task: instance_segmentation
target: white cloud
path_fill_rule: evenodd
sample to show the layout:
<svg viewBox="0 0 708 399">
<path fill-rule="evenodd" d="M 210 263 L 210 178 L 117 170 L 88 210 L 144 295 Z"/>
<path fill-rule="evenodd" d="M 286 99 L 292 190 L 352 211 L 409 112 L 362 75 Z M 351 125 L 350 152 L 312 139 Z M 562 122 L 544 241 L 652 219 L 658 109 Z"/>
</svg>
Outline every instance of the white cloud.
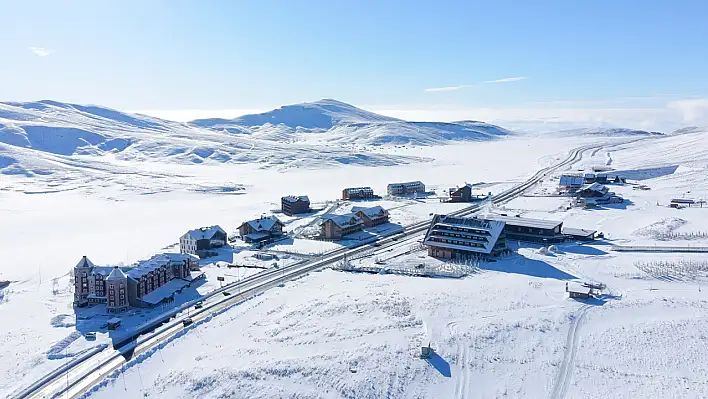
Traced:
<svg viewBox="0 0 708 399">
<path fill-rule="evenodd" d="M 694 125 L 699 126 L 708 126 L 708 99 L 687 99 L 643 106 L 646 104 L 630 103 L 623 107 L 612 106 L 608 103 L 603 106 L 584 105 L 574 106 L 564 104 L 555 106 L 548 104 L 529 104 L 513 107 L 497 107 L 457 108 L 443 107 L 413 108 L 371 107 L 372 111 L 385 115 L 412 121 L 447 121 L 476 120 L 492 123 L 514 130 L 536 131 L 540 132 L 575 128 L 604 127 L 615 127 L 666 132 L 670 132 L 680 128 Z"/>
<path fill-rule="evenodd" d="M 688 99 L 672 101 L 667 104 L 668 108 L 679 112 L 682 116 L 684 121 L 690 123 L 708 123 L 704 121 L 708 119 L 708 98 L 701 98 L 699 99 Z"/>
<path fill-rule="evenodd" d="M 31 51 L 38 56 L 42 57 L 46 57 L 56 52 L 53 50 L 48 49 L 40 47 L 29 47 L 30 52 Z"/>
<path fill-rule="evenodd" d="M 460 85 L 456 86 L 450 86 L 446 87 L 430 88 L 424 89 L 424 91 L 429 92 L 436 92 L 453 91 L 468 87 L 470 87 L 470 85 Z"/>
<path fill-rule="evenodd" d="M 483 84 L 501 83 L 505 83 L 519 81 L 527 79 L 526 77 L 509 77 L 511 78 L 506 78 L 488 81 L 486 81 L 480 82 Z"/>
</svg>

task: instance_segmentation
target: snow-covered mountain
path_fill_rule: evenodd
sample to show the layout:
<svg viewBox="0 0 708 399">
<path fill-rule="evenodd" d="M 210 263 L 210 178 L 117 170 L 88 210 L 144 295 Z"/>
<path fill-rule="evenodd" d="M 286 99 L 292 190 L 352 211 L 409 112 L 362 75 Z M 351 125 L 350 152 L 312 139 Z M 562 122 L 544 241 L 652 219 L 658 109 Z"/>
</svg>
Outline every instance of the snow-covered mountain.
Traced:
<svg viewBox="0 0 708 399">
<path fill-rule="evenodd" d="M 292 143 L 269 139 L 252 128 L 243 135 L 226 134 L 222 131 L 202 128 L 194 124 L 179 123 L 142 115 L 130 114 L 98 106 L 85 106 L 45 100 L 25 103 L 0 103 L 0 173 L 32 175 L 52 173 L 77 160 L 76 156 L 93 156 L 97 166 L 106 160 L 129 161 L 157 161 L 161 163 L 193 164 L 208 163 L 244 163 L 259 164 L 263 167 L 323 167 L 341 164 L 353 164 L 365 166 L 381 166 L 424 161 L 420 158 L 381 154 L 334 145 L 324 146 L 305 143 Z M 348 114 L 366 117 L 368 113 L 361 111 Z M 90 163 L 84 158 L 82 164 Z"/>
<path fill-rule="evenodd" d="M 473 121 L 451 122 L 410 122 L 369 112 L 336 100 L 326 99 L 315 102 L 285 106 L 265 113 L 244 116 L 233 119 L 206 119 L 191 121 L 192 125 L 235 134 L 247 134 L 266 140 L 289 142 L 305 142 L 335 145 L 359 145 L 366 146 L 391 144 L 434 145 L 445 144 L 451 141 L 470 141 L 488 140 L 511 134 L 510 131 L 494 125 Z"/>
</svg>

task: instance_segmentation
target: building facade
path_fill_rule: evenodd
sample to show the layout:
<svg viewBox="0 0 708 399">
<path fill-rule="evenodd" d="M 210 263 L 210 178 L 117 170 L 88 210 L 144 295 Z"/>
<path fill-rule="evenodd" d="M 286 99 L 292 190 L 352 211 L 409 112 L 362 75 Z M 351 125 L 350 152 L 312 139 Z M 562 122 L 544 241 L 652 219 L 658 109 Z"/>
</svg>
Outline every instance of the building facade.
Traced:
<svg viewBox="0 0 708 399">
<path fill-rule="evenodd" d="M 191 272 L 199 269 L 199 260 L 195 255 L 171 253 L 156 255 L 147 260 L 141 261 L 130 267 L 107 267 L 95 266 L 86 256 L 73 268 L 73 277 L 75 286 L 74 299 L 74 306 L 78 307 L 93 304 L 105 304 L 108 312 L 112 313 L 126 311 L 130 306 L 137 307 L 143 307 L 152 306 L 173 295 L 175 291 L 181 289 L 192 281 Z M 154 292 L 169 284 L 167 288 L 156 294 Z M 143 299 L 153 293 L 149 301 Z"/>
<path fill-rule="evenodd" d="M 387 223 L 389 223 L 389 212 L 381 206 L 377 206 L 373 207 L 353 207 L 351 212 L 362 220 L 364 227 L 372 227 Z"/>
<path fill-rule="evenodd" d="M 425 193 L 426 191 L 425 184 L 420 181 L 411 181 L 413 182 L 396 183 L 392 183 L 387 185 L 387 191 L 388 195 L 392 196 L 412 194 Z"/>
<path fill-rule="evenodd" d="M 180 253 L 185 254 L 191 254 L 195 255 L 203 251 L 224 246 L 227 242 L 227 234 L 220 226 L 216 225 L 215 226 L 205 227 L 188 231 L 180 239 Z"/>
<path fill-rule="evenodd" d="M 428 256 L 445 259 L 464 260 L 501 255 L 507 251 L 506 238 L 504 234 L 504 222 L 467 217 L 457 217 L 442 215 L 435 215 L 423 242 L 428 250 Z"/>
<path fill-rule="evenodd" d="M 284 235 L 284 225 L 276 216 L 262 216 L 259 218 L 245 222 L 238 228 L 240 237 L 244 242 L 251 243 L 262 243 L 271 241 Z"/>
<path fill-rule="evenodd" d="M 105 282 L 106 292 L 106 311 L 109 313 L 114 313 L 126 311 L 129 306 L 127 290 L 128 281 L 128 277 L 117 265 L 106 278 Z"/>
<path fill-rule="evenodd" d="M 376 198 L 373 189 L 370 187 L 358 187 L 354 188 L 345 188 L 342 192 L 342 200 L 359 199 L 367 199 Z"/>
<path fill-rule="evenodd" d="M 450 197 L 448 202 L 452 202 L 456 203 L 461 202 L 468 202 L 481 201 L 491 196 L 491 192 L 486 195 L 482 194 L 473 194 L 472 185 L 467 183 L 460 187 L 450 188 L 449 193 Z"/>
<path fill-rule="evenodd" d="M 306 196 L 291 196 L 281 197 L 281 209 L 284 214 L 288 216 L 292 216 L 296 214 L 306 213 L 310 213 L 310 199 Z"/>
<path fill-rule="evenodd" d="M 340 240 L 345 236 L 362 230 L 364 223 L 360 217 L 353 213 L 342 215 L 325 215 L 320 226 L 321 230 L 321 237 L 328 240 Z"/>
</svg>

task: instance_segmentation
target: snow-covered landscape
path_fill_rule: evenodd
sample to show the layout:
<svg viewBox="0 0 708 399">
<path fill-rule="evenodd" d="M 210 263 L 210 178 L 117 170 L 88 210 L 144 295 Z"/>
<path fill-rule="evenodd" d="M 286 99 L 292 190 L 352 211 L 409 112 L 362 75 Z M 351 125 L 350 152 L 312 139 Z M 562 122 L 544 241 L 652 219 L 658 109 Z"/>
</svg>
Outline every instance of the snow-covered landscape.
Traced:
<svg viewBox="0 0 708 399">
<path fill-rule="evenodd" d="M 315 260 L 344 247 L 362 245 L 359 238 L 323 242 L 311 238 L 323 214 L 346 214 L 357 204 L 387 208 L 391 221 L 366 233 L 384 237 L 437 215 L 459 211 L 470 204 L 444 202 L 449 188 L 470 184 L 480 193 L 500 194 L 527 181 L 541 169 L 561 163 L 572 150 L 595 144 L 574 162 L 543 176 L 523 194 L 503 203 L 484 202 L 479 212 L 563 221 L 566 226 L 602 231 L 604 238 L 589 242 L 566 242 L 549 247 L 510 240 L 510 255 L 463 264 L 430 258 L 415 234 L 280 284 L 221 310 L 134 358 L 127 354 L 124 364 L 81 395 L 85 397 L 341 398 L 584 397 L 612 393 L 620 397 L 708 397 L 706 357 L 708 299 L 702 286 L 708 278 L 705 253 L 618 252 L 613 247 L 656 246 L 708 247 L 708 207 L 669 207 L 673 198 L 705 199 L 708 194 L 708 148 L 703 127 L 663 133 L 622 129 L 583 129 L 545 134 L 524 134 L 481 122 L 420 123 L 382 116 L 335 100 L 323 100 L 232 119 L 208 119 L 179 123 L 104 108 L 47 101 L 0 104 L 0 248 L 5 265 L 0 270 L 0 395 L 12 397 L 45 375 L 118 340 L 121 334 L 179 305 L 191 303 L 225 285 Z M 200 260 L 206 279 L 155 309 L 130 310 L 121 329 L 112 333 L 99 326 L 112 317 L 101 304 L 89 307 L 90 315 L 73 307 L 72 267 L 85 255 L 98 265 L 127 266 L 161 252 L 179 252 L 179 238 L 190 229 L 218 224 L 233 238 L 241 224 L 264 214 L 277 214 L 290 236 L 259 249 L 236 238 L 215 257 Z M 626 175 L 627 183 L 611 187 L 625 202 L 587 209 L 571 206 L 571 197 L 557 195 L 558 179 L 563 173 L 582 173 L 598 168 Z M 279 210 L 282 195 L 309 195 L 314 212 L 288 217 Z M 388 182 L 423 180 L 429 195 L 408 197 L 386 196 Z M 567 283 L 595 282 L 605 285 L 591 300 L 568 299 Z M 340 200 L 343 187 L 369 186 L 384 198 L 360 202 Z M 421 348 L 429 344 L 434 356 L 421 360 Z M 99 332 L 94 340 L 85 335 L 87 330 Z"/>
</svg>

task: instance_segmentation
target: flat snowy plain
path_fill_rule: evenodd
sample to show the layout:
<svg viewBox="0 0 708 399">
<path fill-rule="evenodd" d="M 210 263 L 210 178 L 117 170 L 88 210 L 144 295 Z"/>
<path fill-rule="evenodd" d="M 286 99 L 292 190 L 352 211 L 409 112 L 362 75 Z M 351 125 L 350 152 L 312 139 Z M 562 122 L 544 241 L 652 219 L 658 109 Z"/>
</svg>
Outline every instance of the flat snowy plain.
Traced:
<svg viewBox="0 0 708 399">
<path fill-rule="evenodd" d="M 516 254 L 498 262 L 481 264 L 478 272 L 462 279 L 427 278 L 341 272 L 327 269 L 275 288 L 211 319 L 88 393 L 90 397 L 372 398 L 585 397 L 610 394 L 619 397 L 708 397 L 708 298 L 701 286 L 706 273 L 653 275 L 634 267 L 635 261 L 705 259 L 704 255 L 619 253 L 610 251 L 610 245 L 708 245 L 706 240 L 659 241 L 662 232 L 708 232 L 708 208 L 670 209 L 667 204 L 672 197 L 708 197 L 706 130 L 691 133 L 646 140 L 598 152 L 571 168 L 575 170 L 609 163 L 617 170 L 645 170 L 637 175 L 652 190 L 642 191 L 626 186 L 611 187 L 632 203 L 594 210 L 566 209 L 567 198 L 521 197 L 491 211 L 518 212 L 527 216 L 563 220 L 567 226 L 603 230 L 610 242 L 590 245 L 563 244 L 557 254 L 542 255 L 535 246 L 522 244 Z M 0 175 L 0 252 L 4 256 L 0 279 L 10 281 L 0 300 L 0 396 L 10 395 L 94 344 L 76 336 L 68 272 L 83 254 L 98 264 L 129 264 L 173 245 L 187 229 L 218 223 L 230 233 L 243 221 L 278 208 L 282 194 L 308 194 L 314 203 L 328 206 L 346 186 L 370 185 L 379 193 L 391 181 L 422 180 L 433 190 L 476 181 L 488 183 L 494 193 L 529 178 L 537 170 L 564 158 L 569 149 L 600 141 L 614 142 L 621 138 L 521 136 L 491 141 L 438 146 L 375 150 L 388 156 L 417 157 L 430 160 L 395 166 L 330 165 L 319 168 L 266 169 L 250 164 L 189 165 L 100 158 L 102 170 L 134 170 L 137 174 L 117 179 L 90 179 L 80 186 L 56 173 L 49 180 L 20 174 Z M 455 209 L 442 203 L 401 201 L 392 212 L 392 222 L 404 225 Z M 565 282 L 578 279 L 604 282 L 609 287 L 603 299 L 587 303 L 566 299 Z M 294 241 L 295 252 L 322 253 L 334 244 Z M 552 192 L 558 180 L 548 179 L 535 188 L 534 196 Z M 430 343 L 436 354 L 428 363 L 418 358 L 421 346 Z M 95 161 L 91 155 L 77 156 L 84 167 Z M 418 262 L 420 254 L 411 254 L 410 262 Z M 212 289 L 213 280 L 199 289 Z M 274 249 L 288 251 L 286 243 Z"/>
</svg>

